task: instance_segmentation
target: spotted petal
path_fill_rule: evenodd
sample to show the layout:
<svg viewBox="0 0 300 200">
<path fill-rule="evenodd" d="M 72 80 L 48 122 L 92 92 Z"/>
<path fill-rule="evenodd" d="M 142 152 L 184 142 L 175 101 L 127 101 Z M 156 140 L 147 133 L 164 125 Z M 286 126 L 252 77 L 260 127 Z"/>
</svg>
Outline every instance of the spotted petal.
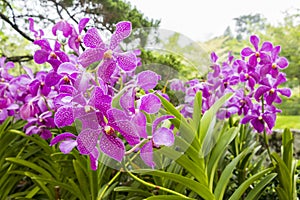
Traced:
<svg viewBox="0 0 300 200">
<path fill-rule="evenodd" d="M 77 147 L 80 153 L 83 154 L 88 154 L 93 151 L 97 144 L 98 139 L 100 132 L 100 130 L 86 129 L 85 129 L 78 135 L 77 140 Z"/>
<path fill-rule="evenodd" d="M 85 68 L 89 66 L 91 64 L 95 62 L 99 61 L 103 58 L 104 50 L 105 49 L 99 48 L 91 48 L 86 50 L 79 56 L 78 60 L 78 64 L 79 63 Z"/>
<path fill-rule="evenodd" d="M 62 127 L 70 125 L 74 122 L 73 111 L 72 107 L 64 106 L 58 109 L 54 116 L 54 122 L 57 127 Z"/>
<path fill-rule="evenodd" d="M 125 147 L 121 139 L 111 135 L 103 134 L 100 140 L 100 141 L 99 145 L 102 152 L 106 154 L 110 157 L 120 162 L 121 162 L 125 154 Z"/>
<path fill-rule="evenodd" d="M 60 134 L 53 138 L 50 143 L 50 146 L 52 146 L 58 143 L 59 142 L 69 139 L 74 138 L 75 140 L 76 136 L 75 135 L 69 132 L 65 132 L 65 133 Z"/>
<path fill-rule="evenodd" d="M 115 53 L 115 56 L 118 64 L 120 68 L 124 70 L 125 71 L 131 71 L 135 69 L 137 65 L 137 60 L 136 55 L 132 52 L 126 52 L 124 53 Z"/>
<path fill-rule="evenodd" d="M 145 144 L 144 145 L 141 149 L 140 151 L 140 155 L 142 159 L 145 163 L 147 165 L 153 169 L 155 167 L 155 163 L 153 161 L 153 150 L 152 141 L 150 141 Z"/>
<path fill-rule="evenodd" d="M 144 111 L 150 114 L 154 114 L 158 112 L 161 107 L 161 102 L 159 98 L 155 95 L 151 93 L 143 96 L 142 97 L 140 103 L 139 109 Z"/>
<path fill-rule="evenodd" d="M 116 29 L 111 38 L 110 45 L 110 49 L 114 50 L 119 44 L 120 42 L 129 36 L 131 32 L 132 26 L 131 22 L 127 21 L 123 21 L 116 24 Z"/>
<path fill-rule="evenodd" d="M 174 144 L 174 140 L 175 140 L 172 130 L 169 129 L 164 127 L 162 127 L 155 131 L 155 133 L 153 135 L 153 140 L 154 144 L 160 146 L 160 145 L 171 146 Z"/>
<path fill-rule="evenodd" d="M 109 82 L 110 80 L 112 75 L 116 68 L 116 62 L 112 59 L 107 59 L 109 60 L 105 60 L 100 66 L 98 70 L 98 76 L 105 82 Z"/>
<path fill-rule="evenodd" d="M 147 70 L 142 72 L 137 75 L 137 85 L 139 86 L 146 91 L 147 91 L 154 88 L 158 83 L 158 81 L 162 78 L 154 72 L 149 70 Z"/>
<path fill-rule="evenodd" d="M 96 28 L 92 28 L 88 30 L 85 35 L 83 39 L 83 41 L 85 45 L 85 46 L 93 48 L 98 48 L 103 49 L 105 48 L 105 44 L 102 40 Z"/>
</svg>

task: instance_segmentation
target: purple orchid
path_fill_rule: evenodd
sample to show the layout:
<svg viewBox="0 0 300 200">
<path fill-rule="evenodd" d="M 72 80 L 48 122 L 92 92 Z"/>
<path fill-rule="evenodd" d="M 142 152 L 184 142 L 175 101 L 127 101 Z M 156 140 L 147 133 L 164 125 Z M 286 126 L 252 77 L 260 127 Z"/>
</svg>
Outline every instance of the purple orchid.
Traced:
<svg viewBox="0 0 300 200">
<path fill-rule="evenodd" d="M 82 36 L 81 34 L 86 25 L 89 21 L 89 18 L 83 18 L 79 21 L 78 28 L 78 33 L 76 30 L 72 25 L 72 31 L 70 36 L 68 40 L 68 44 L 71 49 L 73 49 L 79 56 L 79 47 L 82 42 Z"/>
<path fill-rule="evenodd" d="M 45 39 L 40 39 L 42 40 L 35 40 L 34 43 L 35 44 L 41 47 L 41 49 L 36 51 L 33 56 L 34 60 L 37 64 L 42 64 L 48 62 L 53 68 L 55 72 L 61 63 L 62 64 L 64 62 L 69 62 L 69 59 L 66 53 L 60 50 L 61 44 L 57 41 L 55 41 L 55 44 L 54 49 L 52 49 L 49 42 Z"/>
<path fill-rule="evenodd" d="M 140 87 L 147 92 L 151 89 L 153 89 L 158 83 L 158 82 L 161 78 L 161 76 L 160 76 L 154 72 L 149 70 L 145 70 L 147 71 L 139 72 L 141 73 L 137 74 L 137 82 L 136 84 Z"/>
<path fill-rule="evenodd" d="M 153 148 L 157 148 L 164 145 L 165 146 L 172 146 L 174 142 L 175 138 L 172 130 L 168 128 L 164 127 L 157 128 L 160 123 L 165 120 L 174 118 L 174 116 L 166 115 L 167 116 L 162 116 L 158 118 L 153 122 L 152 129 L 152 138 L 146 143 L 143 146 L 140 150 L 140 155 L 145 164 L 152 168 L 154 168 L 156 164 L 153 161 Z"/>
<path fill-rule="evenodd" d="M 255 99 L 259 102 L 261 96 L 264 96 L 268 105 L 270 105 L 274 102 L 279 103 L 281 102 L 280 96 L 279 98 L 278 93 L 280 93 L 282 95 L 289 97 L 291 96 L 291 90 L 287 88 L 277 88 L 279 85 L 285 82 L 286 82 L 286 78 L 284 74 L 282 73 L 280 73 L 277 78 L 272 82 L 274 83 L 270 83 L 270 79 L 266 78 L 264 78 L 261 82 L 260 81 L 261 85 L 256 91 L 254 95 Z"/>
<path fill-rule="evenodd" d="M 14 63 L 12 62 L 7 62 L 5 63 L 6 58 L 5 57 L 1 57 L 3 58 L 0 58 L 0 79 L 1 79 L 0 81 L 3 82 L 6 80 L 8 81 L 12 79 L 14 77 L 8 73 L 8 70 L 14 68 Z"/>
<path fill-rule="evenodd" d="M 125 71 L 131 71 L 135 69 L 137 65 L 137 60 L 136 56 L 134 52 L 127 52 L 121 53 L 118 46 L 122 41 L 130 35 L 131 31 L 131 23 L 124 21 L 125 22 L 120 22 L 116 24 L 116 31 L 112 34 L 110 43 L 107 47 L 102 40 L 96 28 L 89 29 L 84 37 L 84 42 L 85 46 L 90 47 L 90 48 L 86 50 L 80 55 L 79 59 L 79 63 L 84 67 L 86 67 L 95 62 L 104 59 L 102 63 L 99 67 L 98 72 L 99 77 L 105 82 L 109 82 L 110 77 L 113 73 L 117 66 L 121 69 Z"/>
<path fill-rule="evenodd" d="M 63 36 L 67 38 L 68 37 L 72 34 L 72 27 L 67 21 L 63 20 L 62 20 L 58 22 L 52 27 L 52 32 L 54 36 L 57 36 L 57 31 L 61 31 L 63 34 Z"/>
<path fill-rule="evenodd" d="M 273 48 L 273 44 L 269 42 L 265 42 L 263 43 L 261 48 L 258 47 L 260 40 L 258 36 L 254 35 L 253 34 L 250 38 L 250 41 L 254 48 L 254 51 L 249 47 L 244 48 L 241 52 L 241 56 L 245 57 L 249 57 L 249 64 L 254 67 L 260 62 L 268 62 L 270 59 L 270 57 L 268 53 L 269 51 L 270 53 Z"/>
<path fill-rule="evenodd" d="M 34 29 L 34 20 L 31 18 L 27 19 L 29 20 L 29 30 L 34 33 L 35 40 L 39 40 L 43 38 L 42 37 L 44 36 L 44 33 L 42 29 L 39 29 L 38 31 Z"/>
<path fill-rule="evenodd" d="M 25 132 L 27 135 L 38 134 L 44 139 L 48 139 L 52 137 L 52 135 L 49 129 L 53 128 L 55 127 L 54 120 L 52 116 L 52 112 L 48 111 L 47 111 L 43 113 L 34 117 L 31 117 L 27 118 L 28 124 L 27 123 L 24 127 Z"/>
<path fill-rule="evenodd" d="M 262 66 L 260 70 L 260 74 L 262 75 L 271 74 L 273 78 L 275 78 L 277 77 L 279 73 L 279 69 L 285 69 L 288 65 L 289 64 L 287 59 L 283 57 L 279 57 L 278 54 L 280 53 L 281 49 L 281 47 L 279 46 L 277 46 L 273 48 L 271 52 L 271 58 L 270 62 L 267 63 L 263 65 Z"/>
<path fill-rule="evenodd" d="M 147 138 L 146 125 L 146 118 L 145 114 L 140 111 L 143 111 L 149 114 L 156 114 L 159 110 L 161 107 L 161 102 L 159 98 L 155 95 L 151 93 L 144 95 L 138 100 L 137 104 L 137 108 L 135 108 L 135 100 L 136 96 L 135 89 L 131 88 L 123 94 L 120 99 L 120 105 L 128 116 L 131 117 L 132 122 L 135 124 L 137 131 L 138 129 L 139 136 L 143 138 Z"/>
<path fill-rule="evenodd" d="M 251 110 L 251 114 L 246 115 L 241 121 L 242 124 L 245 124 L 250 122 L 254 129 L 259 133 L 263 132 L 265 128 L 267 128 L 271 130 L 275 125 L 276 117 L 276 112 L 273 112 L 267 111 L 263 113 L 260 112 L 260 106 L 258 106 L 257 109 L 255 109 Z M 267 127 L 265 125 L 266 123 Z"/>
</svg>

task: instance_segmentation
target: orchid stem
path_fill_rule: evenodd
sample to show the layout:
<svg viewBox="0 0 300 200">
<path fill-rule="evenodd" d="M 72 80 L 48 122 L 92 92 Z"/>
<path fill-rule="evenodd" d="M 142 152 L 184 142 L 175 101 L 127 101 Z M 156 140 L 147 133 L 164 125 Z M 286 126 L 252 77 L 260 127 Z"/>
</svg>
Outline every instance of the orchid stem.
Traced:
<svg viewBox="0 0 300 200">
<path fill-rule="evenodd" d="M 266 131 L 266 129 L 264 125 L 264 127 L 263 136 L 265 145 L 267 150 L 270 161 L 272 162 L 272 158 L 269 145 L 267 136 Z M 261 99 L 262 103 L 262 113 L 264 113 L 264 99 L 263 95 Z M 265 121 L 264 124 L 265 125 Z"/>
<path fill-rule="evenodd" d="M 113 182 L 118 178 L 121 173 L 121 171 L 120 169 L 108 183 L 103 190 L 100 195 L 101 196 L 98 196 L 97 200 L 102 200 L 105 193 L 110 186 L 110 184 L 111 186 Z"/>
<path fill-rule="evenodd" d="M 126 171 L 132 178 L 141 183 L 149 187 L 150 187 L 164 191 L 175 195 L 179 196 L 183 198 L 189 199 L 188 197 L 182 194 L 175 191 L 171 190 L 167 188 L 166 188 L 156 185 L 153 184 L 145 181 L 139 178 L 127 170 Z"/>
<path fill-rule="evenodd" d="M 140 145 L 149 139 L 150 138 L 145 138 L 142 140 L 132 148 L 124 153 L 126 154 L 124 155 L 128 155 L 135 151 L 136 149 L 140 147 Z"/>
</svg>

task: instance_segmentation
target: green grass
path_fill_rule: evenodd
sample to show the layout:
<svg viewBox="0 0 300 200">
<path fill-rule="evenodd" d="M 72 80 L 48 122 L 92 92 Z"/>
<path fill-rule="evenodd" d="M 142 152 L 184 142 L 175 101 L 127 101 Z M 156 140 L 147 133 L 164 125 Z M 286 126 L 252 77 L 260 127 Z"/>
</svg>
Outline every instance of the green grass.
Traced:
<svg viewBox="0 0 300 200">
<path fill-rule="evenodd" d="M 300 116 L 298 115 L 296 116 L 277 116 L 276 124 L 275 125 L 275 129 L 282 129 L 286 128 L 295 129 L 300 129 Z"/>
</svg>

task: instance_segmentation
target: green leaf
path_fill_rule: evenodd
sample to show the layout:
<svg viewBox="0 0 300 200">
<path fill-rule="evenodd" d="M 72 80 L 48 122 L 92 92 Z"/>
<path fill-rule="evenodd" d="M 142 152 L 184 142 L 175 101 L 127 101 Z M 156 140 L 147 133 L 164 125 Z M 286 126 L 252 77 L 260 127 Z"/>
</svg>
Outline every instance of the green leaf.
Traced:
<svg viewBox="0 0 300 200">
<path fill-rule="evenodd" d="M 192 199 L 190 198 L 185 198 L 174 195 L 158 195 L 156 196 L 152 196 L 145 199 L 148 200 L 183 200 Z"/>
<path fill-rule="evenodd" d="M 160 149 L 160 152 L 171 159 L 176 160 L 174 161 L 183 167 L 193 176 L 200 182 L 201 182 L 206 186 L 208 186 L 208 180 L 207 175 L 205 169 L 198 165 L 187 157 L 187 156 L 169 147 L 164 147 Z"/>
<path fill-rule="evenodd" d="M 231 196 L 229 200 L 233 200 L 240 199 L 241 197 L 251 184 L 252 184 L 257 180 L 266 174 L 273 170 L 273 168 L 268 168 L 250 177 L 239 186 Z"/>
<path fill-rule="evenodd" d="M 13 163 L 25 166 L 37 172 L 46 177 L 51 178 L 52 176 L 49 172 L 44 169 L 33 163 L 32 162 L 17 158 L 9 157 L 11 158 L 6 158 L 5 160 Z"/>
<path fill-rule="evenodd" d="M 138 173 L 147 174 L 155 176 L 163 177 L 177 182 L 185 186 L 195 192 L 203 198 L 208 200 L 212 200 L 216 198 L 214 196 L 211 192 L 207 186 L 203 184 L 193 180 L 177 174 L 166 172 L 155 170 L 156 171 L 142 170 L 134 170 L 134 172 Z"/>
<path fill-rule="evenodd" d="M 292 132 L 288 129 L 285 129 L 282 135 L 282 139 L 283 153 L 282 158 L 283 156 L 283 160 L 287 167 L 290 171 L 292 170 L 293 154 L 293 136 Z"/>
<path fill-rule="evenodd" d="M 194 129 L 198 131 L 200 126 L 201 117 L 202 113 L 202 92 L 200 91 L 198 91 L 195 96 L 193 108 L 193 113 L 192 122 Z"/>
<path fill-rule="evenodd" d="M 277 163 L 276 169 L 277 169 L 279 181 L 280 185 L 287 194 L 290 194 L 292 191 L 292 178 L 290 173 L 287 167 L 284 162 L 279 156 L 276 152 L 272 153 L 272 157 L 274 158 Z"/>
<path fill-rule="evenodd" d="M 221 136 L 217 142 L 213 150 L 209 159 L 207 168 L 208 172 L 207 174 L 210 174 L 209 183 L 210 181 L 210 187 L 212 190 L 214 180 L 214 176 L 217 169 L 218 164 L 220 159 L 224 153 L 226 149 L 231 142 L 236 136 L 238 132 L 238 128 L 235 127 L 230 129 L 223 134 Z"/>
<path fill-rule="evenodd" d="M 253 149 L 254 145 L 253 143 L 253 145 L 247 148 L 243 151 L 228 164 L 222 173 L 220 178 L 215 188 L 214 193 L 217 200 L 222 200 L 225 190 L 227 187 L 229 181 L 233 174 L 232 173 L 234 169 L 240 160 L 241 159 L 251 150 L 249 149 Z"/>
<path fill-rule="evenodd" d="M 211 123 L 215 117 L 217 112 L 222 105 L 231 97 L 233 96 L 231 95 L 233 94 L 230 93 L 226 94 L 214 103 L 210 109 L 205 112 L 202 118 L 200 123 L 201 125 L 199 131 L 199 135 L 200 143 L 201 147 L 203 142 L 206 136 Z"/>
<path fill-rule="evenodd" d="M 86 174 L 84 172 L 81 168 L 78 163 L 80 162 L 77 160 L 73 160 L 73 165 L 76 176 L 77 181 L 78 179 L 79 185 L 83 194 L 87 197 L 88 197 L 89 193 L 88 183 Z"/>
<path fill-rule="evenodd" d="M 249 193 L 245 199 L 245 200 L 249 200 L 258 199 L 262 193 L 262 192 L 267 186 L 277 175 L 276 173 L 271 173 L 273 174 L 270 174 L 263 178 Z"/>
<path fill-rule="evenodd" d="M 116 187 L 115 186 L 114 191 L 119 192 L 137 193 L 142 195 L 145 196 L 152 196 L 153 194 L 149 192 L 142 189 L 137 188 L 133 187 L 125 186 L 118 186 L 120 187 Z"/>
</svg>

